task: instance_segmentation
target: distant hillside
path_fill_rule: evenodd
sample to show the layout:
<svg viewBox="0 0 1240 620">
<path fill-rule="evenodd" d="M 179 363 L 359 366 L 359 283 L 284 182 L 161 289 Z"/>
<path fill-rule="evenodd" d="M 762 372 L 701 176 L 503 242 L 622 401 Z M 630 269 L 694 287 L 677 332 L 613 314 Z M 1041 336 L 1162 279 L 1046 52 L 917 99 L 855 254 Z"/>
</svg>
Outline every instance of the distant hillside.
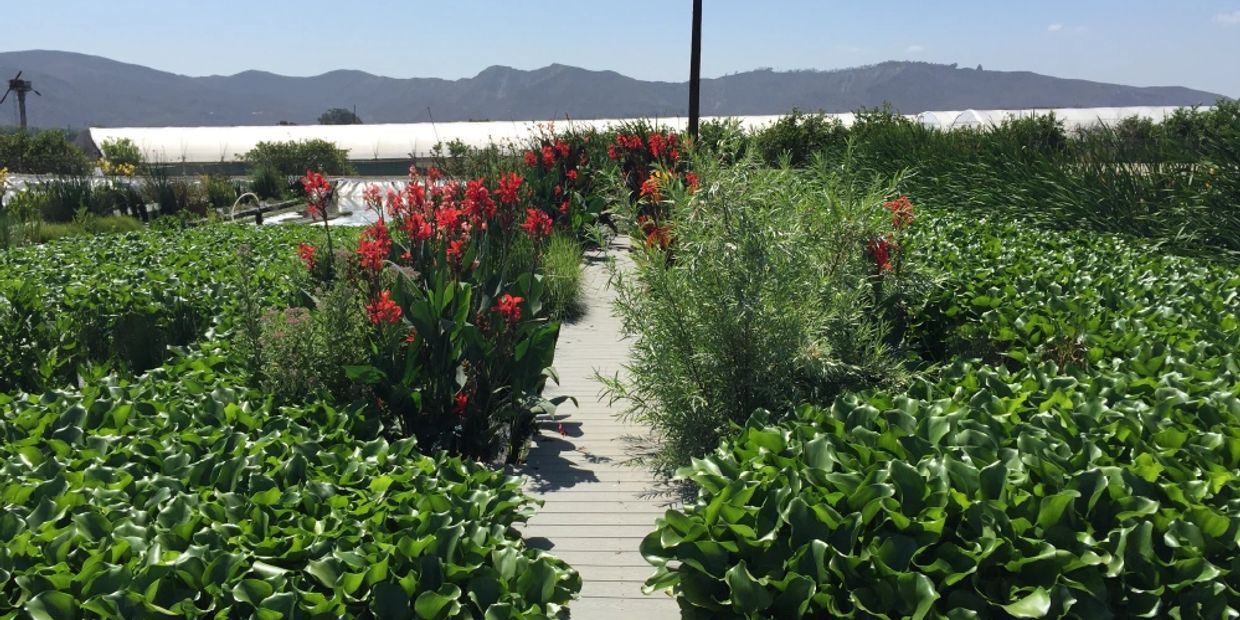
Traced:
<svg viewBox="0 0 1240 620">
<path fill-rule="evenodd" d="M 558 64 L 531 71 L 492 66 L 474 77 L 456 80 L 387 78 L 358 71 L 336 71 L 313 77 L 288 77 L 253 70 L 230 76 L 189 77 L 93 56 L 57 51 L 0 52 L 0 78 L 6 79 L 22 69 L 44 96 L 29 98 L 30 123 L 36 127 L 269 125 L 284 121 L 309 124 L 330 107 L 354 107 L 366 123 L 428 121 L 428 108 L 436 121 L 480 119 L 501 120 L 683 116 L 687 114 L 687 83 L 639 81 L 611 71 L 593 71 Z M 703 114 L 712 115 L 784 114 L 794 108 L 840 112 L 889 103 L 902 113 L 939 110 L 1059 107 L 1151 106 L 1213 104 L 1221 95 L 1178 87 L 1143 88 L 1051 77 L 1028 72 L 987 71 L 926 63 L 887 62 L 872 66 L 832 71 L 777 72 L 764 69 L 702 81 Z M 0 124 L 12 124 L 11 100 L 0 111 Z"/>
</svg>

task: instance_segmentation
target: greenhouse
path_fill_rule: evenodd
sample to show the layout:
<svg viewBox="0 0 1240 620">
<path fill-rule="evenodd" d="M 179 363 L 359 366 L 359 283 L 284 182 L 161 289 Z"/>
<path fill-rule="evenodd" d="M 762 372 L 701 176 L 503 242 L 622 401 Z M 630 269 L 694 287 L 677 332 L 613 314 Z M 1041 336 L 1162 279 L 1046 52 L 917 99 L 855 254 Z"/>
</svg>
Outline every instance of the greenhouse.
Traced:
<svg viewBox="0 0 1240 620">
<path fill-rule="evenodd" d="M 257 143 L 297 141 L 316 139 L 326 140 L 347 151 L 350 161 L 363 164 L 358 170 L 378 174 L 399 174 L 409 161 L 429 159 L 436 144 L 458 142 L 473 148 L 519 143 L 529 137 L 542 123 L 531 121 L 504 121 L 496 122 L 411 123 L 405 124 L 279 126 L 90 128 L 89 138 L 96 148 L 108 140 L 129 139 L 138 145 L 146 161 L 201 166 L 235 166 Z M 942 129 L 972 129 L 1000 124 L 1007 119 L 1054 113 L 1069 130 L 1100 124 L 1112 124 L 1130 116 L 1161 122 L 1177 108 L 1170 107 L 1128 107 L 1122 108 L 932 111 L 906 117 L 927 127 Z M 554 125 L 566 129 L 611 128 L 629 122 L 623 118 L 578 121 L 557 121 Z M 753 131 L 773 124 L 780 116 L 735 117 L 743 129 Z M 654 126 L 683 132 L 687 123 L 685 118 L 650 119 Z M 855 113 L 828 114 L 847 128 L 856 121 Z M 723 120 L 723 116 L 704 119 L 704 121 Z"/>
</svg>

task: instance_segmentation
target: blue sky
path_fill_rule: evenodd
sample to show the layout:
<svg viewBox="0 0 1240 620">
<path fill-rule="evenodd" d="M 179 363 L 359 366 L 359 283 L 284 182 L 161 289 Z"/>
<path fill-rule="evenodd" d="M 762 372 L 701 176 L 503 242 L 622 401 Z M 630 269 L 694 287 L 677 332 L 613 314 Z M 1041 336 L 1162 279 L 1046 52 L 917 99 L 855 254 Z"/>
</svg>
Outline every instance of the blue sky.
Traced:
<svg viewBox="0 0 1240 620">
<path fill-rule="evenodd" d="M 532 69 L 555 62 L 616 71 L 644 79 L 686 80 L 690 0 L 559 1 L 541 0 L 467 0 L 428 2 L 409 0 L 269 0 L 188 2 L 181 0 L 5 0 L 6 23 L 0 49 L 60 49 L 100 55 L 190 75 L 227 74 L 253 68 L 291 75 L 312 75 L 339 68 L 353 68 L 395 77 L 466 77 L 496 63 Z M 833 69 L 896 59 L 912 59 L 1143 85 L 1185 85 L 1240 98 L 1240 0 L 940 0 L 815 0 L 705 0 L 703 72 L 709 77 L 761 67 Z"/>
</svg>

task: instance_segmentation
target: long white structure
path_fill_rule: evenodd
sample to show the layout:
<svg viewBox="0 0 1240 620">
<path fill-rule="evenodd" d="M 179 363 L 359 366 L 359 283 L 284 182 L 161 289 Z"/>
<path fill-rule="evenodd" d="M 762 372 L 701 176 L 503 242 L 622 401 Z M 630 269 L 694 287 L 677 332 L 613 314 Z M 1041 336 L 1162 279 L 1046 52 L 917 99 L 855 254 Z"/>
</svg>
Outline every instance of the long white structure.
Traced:
<svg viewBox="0 0 1240 620">
<path fill-rule="evenodd" d="M 96 147 L 111 139 L 127 138 L 135 143 L 149 162 L 199 164 L 234 163 L 260 142 L 323 139 L 334 143 L 354 161 L 389 161 L 427 158 L 436 144 L 458 141 L 473 147 L 484 147 L 491 144 L 521 144 L 546 123 L 510 121 L 352 125 L 121 128 L 90 128 L 89 135 Z M 1130 107 L 1118 108 L 999 110 L 971 110 L 921 113 L 907 117 L 930 128 L 945 130 L 982 128 L 999 124 L 1006 119 L 1054 113 L 1068 130 L 1113 123 L 1129 117 L 1141 117 L 1160 123 L 1177 108 L 1169 107 Z M 555 121 L 557 127 L 573 127 L 582 129 L 615 127 L 627 122 L 624 118 L 576 121 Z M 744 129 L 753 130 L 770 125 L 781 116 L 734 117 Z M 649 123 L 668 129 L 685 130 L 687 118 L 647 119 Z M 848 127 L 857 118 L 852 113 L 829 115 Z M 724 117 L 711 117 L 703 120 L 716 120 Z"/>
</svg>

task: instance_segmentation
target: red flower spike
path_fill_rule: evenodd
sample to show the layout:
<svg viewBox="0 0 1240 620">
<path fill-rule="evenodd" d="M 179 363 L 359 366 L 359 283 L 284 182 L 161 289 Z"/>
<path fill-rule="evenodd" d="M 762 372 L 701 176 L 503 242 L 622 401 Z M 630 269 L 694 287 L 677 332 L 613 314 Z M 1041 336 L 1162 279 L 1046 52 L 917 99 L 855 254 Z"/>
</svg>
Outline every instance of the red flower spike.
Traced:
<svg viewBox="0 0 1240 620">
<path fill-rule="evenodd" d="M 524 298 L 506 293 L 496 301 L 492 309 L 497 312 L 510 324 L 520 320 L 521 316 L 521 310 L 520 305 L 524 300 Z"/>
<path fill-rule="evenodd" d="M 388 291 L 384 290 L 380 294 L 379 298 L 373 301 L 366 306 L 370 322 L 375 325 L 392 324 L 399 322 L 402 312 L 401 307 L 392 300 Z"/>
<path fill-rule="evenodd" d="M 523 183 L 523 178 L 515 172 L 505 175 L 501 175 L 496 193 L 499 198 L 501 203 L 509 205 L 516 204 L 519 200 L 519 190 Z"/>
<path fill-rule="evenodd" d="M 530 208 L 527 209 L 526 220 L 521 224 L 521 228 L 532 238 L 537 239 L 551 235 L 553 226 L 552 218 L 540 209 Z"/>
<path fill-rule="evenodd" d="M 316 263 L 316 255 L 317 249 L 315 246 L 305 243 L 299 243 L 297 252 L 300 258 L 306 266 L 307 270 L 314 270 Z"/>
</svg>

